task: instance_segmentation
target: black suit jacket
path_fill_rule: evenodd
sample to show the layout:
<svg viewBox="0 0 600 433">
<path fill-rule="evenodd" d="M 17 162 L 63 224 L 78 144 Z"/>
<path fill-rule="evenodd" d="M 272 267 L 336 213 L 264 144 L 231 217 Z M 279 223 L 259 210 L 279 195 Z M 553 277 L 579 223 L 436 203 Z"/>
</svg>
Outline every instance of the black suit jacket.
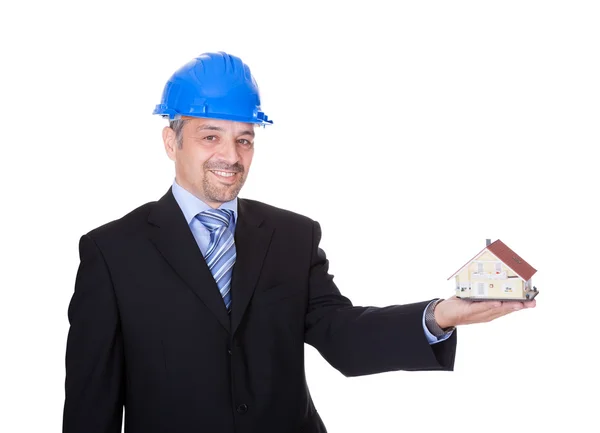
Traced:
<svg viewBox="0 0 600 433">
<path fill-rule="evenodd" d="M 159 201 L 145 204 L 120 219 L 95 229 L 80 238 L 80 263 L 68 312 L 70 326 L 67 342 L 63 433 L 120 433 L 124 406 L 126 433 L 302 433 L 326 431 L 309 395 L 304 370 L 304 343 L 314 346 L 331 365 L 348 377 L 397 370 L 453 369 L 456 333 L 448 340 L 430 347 L 423 333 L 422 315 L 427 302 L 381 308 L 355 306 L 340 293 L 328 271 L 328 260 L 319 246 L 321 233 L 319 224 L 310 218 L 248 199 L 238 199 L 238 218 L 235 235 L 237 258 L 232 277 L 232 311 L 229 316 L 216 285 L 170 188 Z"/>
</svg>

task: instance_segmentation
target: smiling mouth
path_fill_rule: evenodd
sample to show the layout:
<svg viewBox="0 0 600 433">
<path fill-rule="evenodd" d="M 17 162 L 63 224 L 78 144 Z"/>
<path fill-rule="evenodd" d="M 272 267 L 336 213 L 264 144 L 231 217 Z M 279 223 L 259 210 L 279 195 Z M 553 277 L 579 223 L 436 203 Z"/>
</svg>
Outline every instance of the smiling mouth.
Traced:
<svg viewBox="0 0 600 433">
<path fill-rule="evenodd" d="M 241 172 L 234 172 L 218 170 L 209 170 L 216 178 L 218 180 L 223 183 L 227 185 L 232 185 L 238 182 L 242 178 L 239 178 L 238 173 L 241 177 Z"/>
<path fill-rule="evenodd" d="M 237 173 L 235 172 L 228 172 L 224 171 L 210 170 L 210 171 L 219 176 L 224 177 L 231 177 L 235 175 Z"/>
</svg>

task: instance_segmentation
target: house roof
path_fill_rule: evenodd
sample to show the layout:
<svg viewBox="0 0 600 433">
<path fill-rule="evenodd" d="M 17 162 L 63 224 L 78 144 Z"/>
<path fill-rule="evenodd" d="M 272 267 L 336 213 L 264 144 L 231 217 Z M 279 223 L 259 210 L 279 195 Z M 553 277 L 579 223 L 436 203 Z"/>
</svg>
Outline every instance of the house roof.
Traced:
<svg viewBox="0 0 600 433">
<path fill-rule="evenodd" d="M 525 281 L 529 280 L 537 271 L 523 259 L 501 241 L 499 239 L 484 248 L 479 252 L 456 272 L 448 278 L 448 280 L 457 274 L 466 266 L 479 256 L 486 250 L 490 251 L 493 254 Z"/>
</svg>

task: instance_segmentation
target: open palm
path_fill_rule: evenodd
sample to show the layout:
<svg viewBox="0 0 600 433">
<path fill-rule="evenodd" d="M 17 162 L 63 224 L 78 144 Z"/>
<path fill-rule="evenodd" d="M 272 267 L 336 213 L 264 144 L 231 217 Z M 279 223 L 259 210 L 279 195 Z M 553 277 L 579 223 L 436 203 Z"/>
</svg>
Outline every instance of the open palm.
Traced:
<svg viewBox="0 0 600 433">
<path fill-rule="evenodd" d="M 464 300 L 453 296 L 437 304 L 434 312 L 436 321 L 440 327 L 445 328 L 453 326 L 487 322 L 508 314 L 512 312 L 528 308 L 534 308 L 536 304 L 535 300 L 525 302 L 513 301 L 472 301 Z"/>
</svg>

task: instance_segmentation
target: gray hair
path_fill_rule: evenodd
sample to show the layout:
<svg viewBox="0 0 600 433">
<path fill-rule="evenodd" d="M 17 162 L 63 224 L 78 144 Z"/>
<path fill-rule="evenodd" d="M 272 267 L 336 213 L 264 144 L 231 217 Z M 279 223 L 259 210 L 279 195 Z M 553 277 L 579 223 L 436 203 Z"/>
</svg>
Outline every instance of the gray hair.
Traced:
<svg viewBox="0 0 600 433">
<path fill-rule="evenodd" d="M 174 130 L 174 131 L 176 135 L 176 140 L 178 149 L 181 149 L 183 145 L 182 138 L 182 134 L 183 128 L 186 123 L 189 119 L 177 119 L 173 120 L 169 120 L 169 127 Z"/>
</svg>

